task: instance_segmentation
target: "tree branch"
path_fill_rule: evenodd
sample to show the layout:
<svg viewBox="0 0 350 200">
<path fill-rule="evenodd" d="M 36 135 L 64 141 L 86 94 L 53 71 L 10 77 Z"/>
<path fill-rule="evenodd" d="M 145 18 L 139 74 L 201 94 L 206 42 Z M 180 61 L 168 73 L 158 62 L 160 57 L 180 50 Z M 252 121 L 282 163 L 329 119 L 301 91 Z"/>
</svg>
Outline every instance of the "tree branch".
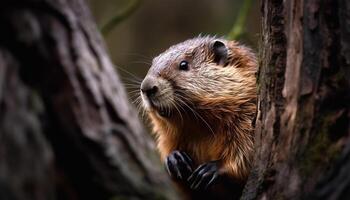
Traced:
<svg viewBox="0 0 350 200">
<path fill-rule="evenodd" d="M 243 33 L 244 31 L 244 27 L 246 23 L 246 19 L 250 9 L 252 5 L 253 0 L 245 0 L 241 9 L 236 19 L 236 21 L 234 25 L 227 36 L 228 39 L 231 40 L 235 40 L 239 38 Z"/>
<path fill-rule="evenodd" d="M 126 19 L 133 13 L 135 12 L 141 3 L 141 0 L 131 0 L 127 6 L 123 9 L 120 11 L 108 21 L 103 25 L 100 28 L 101 31 L 104 36 L 105 36 L 116 26 Z"/>
</svg>

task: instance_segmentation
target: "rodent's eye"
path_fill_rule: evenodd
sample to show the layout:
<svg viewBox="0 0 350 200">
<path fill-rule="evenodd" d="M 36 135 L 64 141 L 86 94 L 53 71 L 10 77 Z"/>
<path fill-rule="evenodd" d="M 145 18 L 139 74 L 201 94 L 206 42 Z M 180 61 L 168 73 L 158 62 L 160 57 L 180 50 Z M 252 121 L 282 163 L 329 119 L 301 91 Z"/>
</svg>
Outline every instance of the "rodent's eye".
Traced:
<svg viewBox="0 0 350 200">
<path fill-rule="evenodd" d="M 189 69 L 188 62 L 186 61 L 181 61 L 179 65 L 179 69 L 182 70 L 188 70 Z"/>
</svg>

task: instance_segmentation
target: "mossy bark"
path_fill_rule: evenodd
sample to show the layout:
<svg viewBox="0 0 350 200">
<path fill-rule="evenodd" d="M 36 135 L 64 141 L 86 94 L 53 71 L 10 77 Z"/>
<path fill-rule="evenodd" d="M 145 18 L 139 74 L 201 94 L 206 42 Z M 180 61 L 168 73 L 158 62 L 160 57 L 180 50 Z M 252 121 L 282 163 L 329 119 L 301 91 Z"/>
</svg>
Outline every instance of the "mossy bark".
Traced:
<svg viewBox="0 0 350 200">
<path fill-rule="evenodd" d="M 0 2 L 0 22 L 1 26 L 0 37 L 0 199 L 44 199 L 109 199 L 113 198 L 136 199 L 170 199 L 177 198 L 164 172 L 154 151 L 152 141 L 138 120 L 137 114 L 129 104 L 123 87 L 108 56 L 100 35 L 83 0 L 5 0 Z"/>
<path fill-rule="evenodd" d="M 350 2 L 343 0 L 310 0 L 296 1 L 268 0 L 262 2 L 263 22 L 262 45 L 258 78 L 259 90 L 259 103 L 256 124 L 256 154 L 254 166 L 243 195 L 241 199 L 350 199 L 350 182 L 339 177 L 349 178 L 342 170 L 349 170 L 349 148 L 343 148 L 350 145 L 349 136 L 349 102 L 350 38 Z"/>
</svg>

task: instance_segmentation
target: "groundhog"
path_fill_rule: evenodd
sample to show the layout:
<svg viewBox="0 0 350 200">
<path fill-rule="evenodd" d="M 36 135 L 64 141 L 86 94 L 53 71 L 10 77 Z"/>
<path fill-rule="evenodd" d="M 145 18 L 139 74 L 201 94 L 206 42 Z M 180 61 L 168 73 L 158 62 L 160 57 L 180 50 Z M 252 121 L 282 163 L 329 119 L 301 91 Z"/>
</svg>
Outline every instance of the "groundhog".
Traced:
<svg viewBox="0 0 350 200">
<path fill-rule="evenodd" d="M 252 161 L 254 132 L 252 124 L 256 111 L 256 81 L 255 74 L 257 67 L 256 57 L 250 49 L 234 41 L 229 41 L 222 38 L 200 36 L 172 46 L 153 60 L 152 65 L 141 85 L 141 94 L 143 105 L 147 112 L 152 124 L 161 158 L 165 163 L 166 168 L 172 178 L 191 199 L 237 199 L 240 195 L 250 170 Z"/>
</svg>

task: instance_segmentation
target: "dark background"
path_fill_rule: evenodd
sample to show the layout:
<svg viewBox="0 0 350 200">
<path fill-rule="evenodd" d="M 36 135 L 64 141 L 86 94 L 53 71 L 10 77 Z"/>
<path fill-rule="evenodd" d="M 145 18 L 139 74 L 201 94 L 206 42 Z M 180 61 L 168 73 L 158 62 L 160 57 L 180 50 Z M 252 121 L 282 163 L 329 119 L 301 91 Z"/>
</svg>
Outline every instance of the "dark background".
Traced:
<svg viewBox="0 0 350 200">
<path fill-rule="evenodd" d="M 142 79 L 150 66 L 153 57 L 154 57 L 172 45 L 201 34 L 224 36 L 228 34 L 235 22 L 238 12 L 242 7 L 244 0 L 147 0 L 143 0 L 135 12 L 122 22 L 113 28 L 104 38 L 114 64 L 118 66 L 119 72 L 124 82 L 130 82 L 130 79 L 136 79 L 125 72 L 125 70 Z M 89 3 L 97 23 L 100 27 L 126 6 L 131 1 L 125 0 L 90 0 Z M 247 19 L 244 33 L 239 40 L 243 43 L 248 45 L 256 49 L 258 45 L 260 28 L 260 14 L 258 1 L 253 1 L 252 6 L 247 15 Z"/>
</svg>

